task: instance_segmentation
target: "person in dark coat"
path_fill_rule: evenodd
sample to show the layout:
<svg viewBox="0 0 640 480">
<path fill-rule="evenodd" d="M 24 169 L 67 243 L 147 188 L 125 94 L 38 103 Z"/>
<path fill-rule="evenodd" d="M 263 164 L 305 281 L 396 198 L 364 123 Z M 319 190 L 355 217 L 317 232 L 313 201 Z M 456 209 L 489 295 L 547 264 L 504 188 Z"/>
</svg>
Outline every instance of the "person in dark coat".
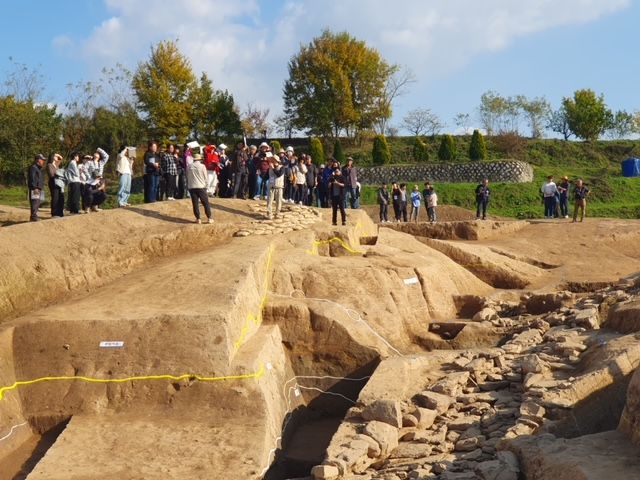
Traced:
<svg viewBox="0 0 640 480">
<path fill-rule="evenodd" d="M 48 183 L 50 194 L 51 216 L 54 217 L 64 217 L 64 191 L 65 183 L 62 174 L 60 174 L 62 163 L 62 157 L 58 154 L 52 154 L 49 159 L 47 166 Z"/>
<path fill-rule="evenodd" d="M 42 191 L 44 187 L 44 173 L 42 169 L 45 163 L 45 158 L 41 153 L 35 156 L 33 164 L 29 167 L 28 174 L 28 185 L 30 204 L 30 221 L 39 221 L 38 212 L 40 206 Z"/>
<path fill-rule="evenodd" d="M 331 178 L 329 182 L 329 192 L 331 197 L 332 209 L 332 225 L 337 225 L 337 210 L 340 209 L 342 225 L 346 225 L 346 215 L 344 202 L 345 194 L 345 181 L 341 170 L 339 167 L 334 170 Z"/>
<path fill-rule="evenodd" d="M 476 212 L 476 219 L 486 220 L 486 214 L 490 199 L 490 195 L 489 180 L 484 178 L 484 182 L 478 185 L 475 190 L 477 211 Z"/>
<path fill-rule="evenodd" d="M 378 202 L 380 206 L 380 213 L 379 215 L 380 219 L 380 223 L 388 223 L 388 206 L 390 198 L 389 191 L 388 191 L 386 182 L 384 182 L 378 191 Z"/>
<path fill-rule="evenodd" d="M 238 198 L 247 199 L 248 163 L 247 147 L 244 144 L 244 142 L 238 142 L 234 153 L 233 154 L 231 162 L 231 166 L 233 174 L 233 197 Z"/>
</svg>

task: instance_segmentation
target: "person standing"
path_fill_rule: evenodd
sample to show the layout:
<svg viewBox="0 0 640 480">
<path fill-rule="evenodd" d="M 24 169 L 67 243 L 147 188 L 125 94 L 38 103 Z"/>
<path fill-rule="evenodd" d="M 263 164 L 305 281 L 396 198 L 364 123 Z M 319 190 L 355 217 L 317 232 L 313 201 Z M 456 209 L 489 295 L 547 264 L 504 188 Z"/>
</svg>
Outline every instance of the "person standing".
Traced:
<svg viewBox="0 0 640 480">
<path fill-rule="evenodd" d="M 437 217 L 436 211 L 438 203 L 438 198 L 436 193 L 432 185 L 429 185 L 427 191 L 428 189 L 428 194 L 425 201 L 427 205 L 427 210 L 430 223 L 436 223 Z"/>
<path fill-rule="evenodd" d="M 192 203 L 193 212 L 196 219 L 195 222 L 201 224 L 199 203 L 202 203 L 209 223 L 213 223 L 213 218 L 207 190 L 209 184 L 208 171 L 206 167 L 202 163 L 202 154 L 195 154 L 193 163 L 187 168 L 187 184 Z"/>
<path fill-rule="evenodd" d="M 50 192 L 51 214 L 52 218 L 63 217 L 64 215 L 64 189 L 65 185 L 63 176 L 64 172 L 61 168 L 62 158 L 58 153 L 51 155 L 47 164 L 48 184 Z"/>
<path fill-rule="evenodd" d="M 82 185 L 80 175 L 80 170 L 78 166 L 78 162 L 80 159 L 80 154 L 77 152 L 73 152 L 66 170 L 66 177 L 68 185 L 68 209 L 71 214 L 78 214 L 80 211 L 80 203 L 82 192 Z"/>
<path fill-rule="evenodd" d="M 91 159 L 91 155 L 84 155 L 81 159 L 78 165 L 79 174 L 80 178 L 81 190 L 81 204 L 82 206 L 81 213 L 85 214 L 89 213 L 88 207 L 86 204 L 86 197 L 87 183 L 91 180 L 89 176 L 88 171 L 87 164 Z"/>
<path fill-rule="evenodd" d="M 380 207 L 379 218 L 381 223 L 388 223 L 388 206 L 390 197 L 386 182 L 383 182 L 381 186 L 378 190 L 378 202 Z"/>
<path fill-rule="evenodd" d="M 553 180 L 553 176 L 551 175 L 547 177 L 547 182 L 542 186 L 541 191 L 543 196 L 545 213 L 544 214 L 546 219 L 550 219 L 554 218 L 556 202 L 556 195 L 558 192 L 557 186 Z"/>
<path fill-rule="evenodd" d="M 285 183 L 284 167 L 283 166 L 281 160 L 278 156 L 275 156 L 269 151 L 266 156 L 270 161 L 269 178 L 269 193 L 267 199 L 267 213 L 268 219 L 273 219 L 273 204 L 275 201 L 275 217 L 280 217 L 283 200 L 283 194 Z"/>
<path fill-rule="evenodd" d="M 246 151 L 247 149 L 243 142 L 238 142 L 234 153 L 232 159 L 233 185 L 233 198 L 239 198 L 246 199 L 247 180 L 248 168 L 248 156 Z"/>
<path fill-rule="evenodd" d="M 567 176 L 564 176 L 561 182 L 557 186 L 559 192 L 560 208 L 560 215 L 564 218 L 568 218 L 568 201 L 569 191 L 570 185 Z"/>
<path fill-rule="evenodd" d="M 316 206 L 319 208 L 328 208 L 327 195 L 327 186 L 324 181 L 324 174 L 326 169 L 324 164 L 321 164 L 317 170 L 316 175 Z"/>
<path fill-rule="evenodd" d="M 257 155 L 257 147 L 254 145 L 250 145 L 249 148 L 247 164 L 248 174 L 248 198 L 253 198 L 257 189 L 257 177 L 256 172 L 258 168 Z"/>
<path fill-rule="evenodd" d="M 342 225 L 346 225 L 346 215 L 344 203 L 345 193 L 345 181 L 341 170 L 338 166 L 333 172 L 332 176 L 329 183 L 329 190 L 331 198 L 332 208 L 332 225 L 337 225 L 337 210 L 340 209 Z"/>
<path fill-rule="evenodd" d="M 406 188 L 406 184 L 402 183 L 399 186 L 399 206 L 400 216 L 403 222 L 407 222 L 407 206 L 408 200 Z"/>
<path fill-rule="evenodd" d="M 352 157 L 348 157 L 346 166 L 344 167 L 343 172 L 346 188 L 346 194 L 348 198 L 349 206 L 351 209 L 355 209 L 359 208 L 359 201 L 358 182 L 357 169 L 354 165 L 354 161 Z"/>
<path fill-rule="evenodd" d="M 155 203 L 157 199 L 157 192 L 159 184 L 160 166 L 161 161 L 159 156 L 157 143 L 151 140 L 148 144 L 148 148 L 144 156 L 144 203 Z"/>
<path fill-rule="evenodd" d="M 46 159 L 42 154 L 37 154 L 34 159 L 33 164 L 29 167 L 28 174 L 28 185 L 30 205 L 30 221 L 34 222 L 39 221 L 38 211 L 41 203 L 41 194 L 44 187 L 44 174 L 43 169 Z"/>
<path fill-rule="evenodd" d="M 129 153 L 128 149 L 125 145 L 121 145 L 118 151 L 116 169 L 119 177 L 118 204 L 120 208 L 129 206 L 128 200 L 130 196 L 133 160 L 129 159 Z"/>
<path fill-rule="evenodd" d="M 421 209 L 422 197 L 418 185 L 414 185 L 413 193 L 412 191 L 411 196 L 411 221 L 415 220 L 416 223 L 418 223 L 419 215 L 420 207 Z"/>
<path fill-rule="evenodd" d="M 482 183 L 477 186 L 475 190 L 476 202 L 476 219 L 480 219 L 485 220 L 488 207 L 490 199 L 490 195 L 489 180 L 485 178 Z"/>
<path fill-rule="evenodd" d="M 572 223 L 576 222 L 579 209 L 581 213 L 580 222 L 583 222 L 584 218 L 586 214 L 586 199 L 590 192 L 590 191 L 584 184 L 582 179 L 577 180 L 574 192 L 575 203 Z"/>
<path fill-rule="evenodd" d="M 394 217 L 396 222 L 400 222 L 401 215 L 400 210 L 400 190 L 399 185 L 394 181 L 392 184 L 391 196 L 392 204 L 394 212 Z"/>
<path fill-rule="evenodd" d="M 171 201 L 175 200 L 175 192 L 177 184 L 177 174 L 178 174 L 175 156 L 175 144 L 168 144 L 165 151 L 162 156 L 161 161 L 161 169 L 165 184 L 166 199 Z"/>
<path fill-rule="evenodd" d="M 256 188 L 254 200 L 266 199 L 268 192 L 268 186 L 270 162 L 265 154 L 270 153 L 270 146 L 264 141 L 260 146 L 260 151 L 255 159 L 256 163 Z"/>
<path fill-rule="evenodd" d="M 295 176 L 295 193 L 294 202 L 302 205 L 306 203 L 307 187 L 306 182 L 306 178 L 307 168 L 305 164 L 305 160 L 304 156 L 296 163 Z"/>
<path fill-rule="evenodd" d="M 310 155 L 306 155 L 306 166 L 307 170 L 306 175 L 306 184 L 307 190 L 306 206 L 313 206 L 314 192 L 315 190 L 315 198 L 317 198 L 317 169 Z"/>
</svg>

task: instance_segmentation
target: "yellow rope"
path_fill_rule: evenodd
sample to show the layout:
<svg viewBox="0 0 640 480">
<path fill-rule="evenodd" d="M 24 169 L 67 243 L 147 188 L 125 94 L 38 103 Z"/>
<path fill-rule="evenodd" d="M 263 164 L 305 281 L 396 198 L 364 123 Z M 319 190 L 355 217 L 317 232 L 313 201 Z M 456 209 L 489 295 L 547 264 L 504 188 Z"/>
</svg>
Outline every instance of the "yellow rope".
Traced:
<svg viewBox="0 0 640 480">
<path fill-rule="evenodd" d="M 212 382 L 253 379 L 260 379 L 265 373 L 264 365 L 263 364 L 257 372 L 247 374 L 210 377 L 194 374 L 172 375 L 168 374 L 162 375 L 134 376 L 132 377 L 109 379 L 80 376 L 53 376 L 37 378 L 32 380 L 24 381 L 18 381 L 9 386 L 0 387 L 0 400 L 2 400 L 7 392 L 15 390 L 21 387 L 45 382 L 66 381 L 80 381 L 88 383 L 109 384 L 116 384 L 139 381 L 166 380 L 174 381 L 191 380 L 196 380 L 202 382 Z"/>
</svg>

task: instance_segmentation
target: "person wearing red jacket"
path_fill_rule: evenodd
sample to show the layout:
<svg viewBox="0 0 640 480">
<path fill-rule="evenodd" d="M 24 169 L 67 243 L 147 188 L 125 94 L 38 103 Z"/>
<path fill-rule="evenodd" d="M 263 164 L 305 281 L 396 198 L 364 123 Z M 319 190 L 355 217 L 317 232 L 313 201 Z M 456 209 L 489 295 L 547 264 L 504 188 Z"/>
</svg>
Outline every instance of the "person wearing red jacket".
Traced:
<svg viewBox="0 0 640 480">
<path fill-rule="evenodd" d="M 215 196 L 218 183 L 218 176 L 220 169 L 220 161 L 216 145 L 207 145 L 204 150 L 205 154 L 204 157 L 205 161 L 204 164 L 207 171 L 207 194 L 211 197 Z"/>
</svg>

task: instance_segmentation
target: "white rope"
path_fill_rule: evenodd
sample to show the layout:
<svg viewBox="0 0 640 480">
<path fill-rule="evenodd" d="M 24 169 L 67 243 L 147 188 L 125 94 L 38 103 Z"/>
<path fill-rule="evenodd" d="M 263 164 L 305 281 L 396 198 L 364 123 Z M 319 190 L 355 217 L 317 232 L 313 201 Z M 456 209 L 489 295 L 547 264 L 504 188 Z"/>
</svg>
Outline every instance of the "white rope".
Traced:
<svg viewBox="0 0 640 480">
<path fill-rule="evenodd" d="M 25 421 L 25 422 L 12 426 L 8 434 L 0 438 L 0 442 L 6 440 L 11 437 L 14 431 L 20 427 L 24 426 L 28 424 L 29 423 Z"/>
</svg>

